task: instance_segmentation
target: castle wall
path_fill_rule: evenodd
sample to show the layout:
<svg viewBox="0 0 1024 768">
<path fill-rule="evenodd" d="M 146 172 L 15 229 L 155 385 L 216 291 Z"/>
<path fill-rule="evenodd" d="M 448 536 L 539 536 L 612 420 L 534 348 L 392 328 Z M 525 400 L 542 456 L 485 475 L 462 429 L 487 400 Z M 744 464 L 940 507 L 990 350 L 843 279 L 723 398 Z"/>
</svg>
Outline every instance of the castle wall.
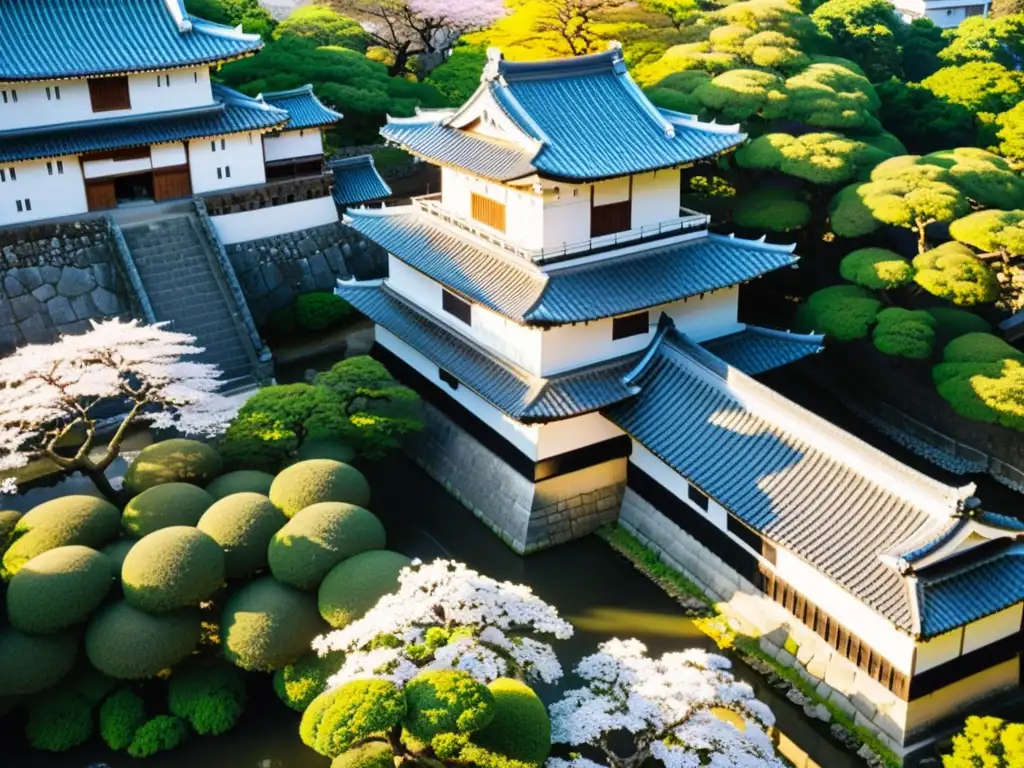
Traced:
<svg viewBox="0 0 1024 768">
<path fill-rule="evenodd" d="M 240 212 L 211 217 L 219 237 L 224 245 L 253 241 L 333 223 L 338 221 L 337 207 L 331 197 L 320 197 L 257 210 Z"/>
<path fill-rule="evenodd" d="M 218 138 L 198 139 L 189 142 L 189 160 L 193 193 L 198 194 L 244 186 L 262 184 L 266 182 L 261 135 L 255 131 L 243 134 L 234 134 Z"/>
<path fill-rule="evenodd" d="M 319 128 L 311 128 L 309 129 L 286 131 L 276 135 L 265 135 L 263 139 L 265 159 L 267 163 L 285 159 L 309 157 L 323 154 L 322 134 Z"/>
</svg>

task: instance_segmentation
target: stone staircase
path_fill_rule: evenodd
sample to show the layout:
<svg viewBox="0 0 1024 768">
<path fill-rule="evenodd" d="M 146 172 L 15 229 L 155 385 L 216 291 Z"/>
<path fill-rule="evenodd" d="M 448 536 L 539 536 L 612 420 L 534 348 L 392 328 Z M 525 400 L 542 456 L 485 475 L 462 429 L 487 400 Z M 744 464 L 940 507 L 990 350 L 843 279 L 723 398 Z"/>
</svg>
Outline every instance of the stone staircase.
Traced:
<svg viewBox="0 0 1024 768">
<path fill-rule="evenodd" d="M 193 213 L 122 225 L 122 232 L 157 321 L 168 322 L 168 329 L 191 334 L 205 350 L 199 359 L 219 366 L 227 383 L 225 391 L 233 391 L 257 385 L 259 376 L 258 354 L 239 316 L 239 309 L 218 262 L 201 232 L 199 222 Z"/>
</svg>

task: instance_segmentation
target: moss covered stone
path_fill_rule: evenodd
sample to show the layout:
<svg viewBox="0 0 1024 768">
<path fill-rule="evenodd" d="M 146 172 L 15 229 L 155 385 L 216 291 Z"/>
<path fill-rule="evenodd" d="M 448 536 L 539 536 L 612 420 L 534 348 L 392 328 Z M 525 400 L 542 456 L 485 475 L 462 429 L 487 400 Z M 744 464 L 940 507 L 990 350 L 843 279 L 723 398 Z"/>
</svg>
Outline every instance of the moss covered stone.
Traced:
<svg viewBox="0 0 1024 768">
<path fill-rule="evenodd" d="M 72 495 L 51 500 L 35 507 L 16 522 L 8 549 L 4 552 L 2 574 L 4 579 L 9 580 L 27 562 L 38 555 L 49 550 L 68 545 L 80 545 L 98 549 L 116 537 L 120 531 L 120 512 L 110 503 L 97 497 L 82 495 Z"/>
<path fill-rule="evenodd" d="M 472 741 L 490 752 L 510 759 L 536 764 L 543 763 L 551 749 L 551 723 L 545 706 L 535 692 L 526 684 L 510 678 L 500 678 L 487 685 L 494 699 L 494 717 L 488 725 L 471 736 Z"/>
<path fill-rule="evenodd" d="M 220 476 L 206 486 L 206 490 L 216 499 L 221 499 L 227 496 L 238 493 L 256 493 L 264 495 L 268 495 L 274 476 L 268 473 L 255 470 L 238 470 Z"/>
<path fill-rule="evenodd" d="M 13 535 L 14 529 L 21 516 L 19 512 L 12 510 L 0 510 L 0 556 L 4 552 L 11 537 Z"/>
<path fill-rule="evenodd" d="M 376 741 L 363 744 L 346 751 L 334 759 L 331 764 L 331 768 L 394 768 L 394 754 L 392 748 L 385 742 Z"/>
<path fill-rule="evenodd" d="M 268 549 L 269 567 L 274 576 L 283 583 L 304 590 L 315 589 L 334 566 L 346 559 L 362 552 L 383 548 L 385 544 L 385 532 L 382 524 L 372 513 L 358 506 L 339 502 L 323 502 L 304 508 L 274 535 Z"/>
<path fill-rule="evenodd" d="M 348 464 L 356 458 L 356 451 L 351 445 L 335 438 L 320 437 L 307 439 L 300 447 L 297 453 L 297 462 L 320 459 L 325 459 Z"/>
<path fill-rule="evenodd" d="M 314 652 L 308 652 L 297 661 L 275 671 L 273 678 L 273 687 L 279 698 L 291 709 L 303 712 L 316 697 L 325 690 L 327 679 L 339 670 L 344 660 L 344 654 L 332 652 L 322 657 Z"/>
<path fill-rule="evenodd" d="M 55 684 L 71 671 L 77 658 L 78 645 L 75 633 L 67 632 L 53 635 L 33 636 L 12 628 L 0 629 L 0 696 L 19 696 L 37 693 Z"/>
<path fill-rule="evenodd" d="M 188 483 L 171 482 L 149 488 L 130 500 L 124 509 L 122 524 L 127 534 L 140 538 L 161 529 L 172 526 L 195 526 L 202 515 L 214 502 L 214 497 L 202 488 Z"/>
<path fill-rule="evenodd" d="M 342 628 L 361 617 L 385 595 L 396 590 L 400 571 L 412 561 L 400 553 L 383 550 L 372 550 L 355 555 L 334 566 L 321 582 L 318 592 L 318 606 L 321 616 L 333 627 Z"/>
<path fill-rule="evenodd" d="M 198 529 L 212 537 L 221 547 L 225 554 L 225 570 L 227 578 L 238 578 L 247 576 L 266 567 L 268 547 L 275 533 L 288 522 L 286 517 L 266 496 L 255 493 L 242 492 L 227 496 L 214 503 L 203 515 L 198 524 Z"/>
<path fill-rule="evenodd" d="M 220 627 L 223 651 L 227 659 L 245 670 L 272 671 L 293 663 L 308 651 L 313 638 L 325 628 L 317 612 L 314 598 L 280 583 L 268 576 L 256 580 L 239 589 L 226 603 Z"/>
<path fill-rule="evenodd" d="M 222 459 L 214 448 L 199 441 L 186 439 L 172 439 L 155 443 L 143 449 L 127 469 L 124 479 L 125 490 L 134 495 L 154 486 L 174 482 L 184 482 L 205 486 L 222 472 Z"/>
<path fill-rule="evenodd" d="M 170 668 L 190 655 L 199 643 L 201 632 L 200 618 L 197 611 L 187 609 L 156 615 L 144 612 L 123 601 L 118 601 L 105 608 L 92 619 L 85 634 L 86 655 L 95 668 L 111 677 L 130 680 L 152 678 L 162 671 Z"/>
<path fill-rule="evenodd" d="M 314 459 L 293 464 L 277 475 L 271 487 L 269 497 L 289 518 L 293 517 L 301 510 L 314 504 L 325 502 L 342 502 L 366 507 L 369 503 L 370 491 L 367 481 L 360 472 L 349 465 L 327 459 Z"/>
<path fill-rule="evenodd" d="M 32 634 L 49 634 L 86 620 L 104 599 L 114 582 L 114 566 L 110 558 L 90 548 L 78 545 L 71 545 L 50 550 L 32 559 L 22 567 L 9 584 L 6 597 L 8 617 L 13 627 Z"/>
<path fill-rule="evenodd" d="M 197 529 L 183 526 L 175 526 L 156 531 L 140 540 L 129 552 L 122 567 L 122 585 L 126 601 L 135 607 L 153 613 L 160 613 L 195 605 L 209 597 L 223 585 L 225 576 L 225 555 L 219 544 L 210 536 Z"/>
</svg>

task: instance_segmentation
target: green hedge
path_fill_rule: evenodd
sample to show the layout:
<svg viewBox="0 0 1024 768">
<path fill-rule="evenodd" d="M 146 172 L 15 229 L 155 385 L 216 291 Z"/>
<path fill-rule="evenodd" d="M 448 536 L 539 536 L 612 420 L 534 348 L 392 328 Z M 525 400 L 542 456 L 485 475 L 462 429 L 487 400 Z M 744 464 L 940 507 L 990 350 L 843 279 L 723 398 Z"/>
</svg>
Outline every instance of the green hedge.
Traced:
<svg viewBox="0 0 1024 768">
<path fill-rule="evenodd" d="M 322 657 L 314 652 L 308 652 L 296 662 L 275 671 L 273 678 L 273 687 L 281 701 L 294 710 L 303 712 L 316 697 L 324 691 L 328 679 L 339 670 L 344 661 L 344 654 L 333 652 Z"/>
<path fill-rule="evenodd" d="M 324 502 L 305 507 L 274 535 L 268 549 L 269 567 L 275 578 L 285 584 L 304 590 L 316 589 L 327 574 L 335 565 L 352 556 L 369 550 L 380 549 L 385 545 L 385 532 L 382 524 L 372 513 L 358 506 L 337 502 Z"/>
<path fill-rule="evenodd" d="M 72 690 L 52 690 L 34 697 L 28 702 L 28 719 L 25 730 L 28 742 L 35 749 L 53 752 L 64 752 L 89 740 L 93 732 L 92 704 L 82 696 Z"/>
<path fill-rule="evenodd" d="M 173 526 L 195 526 L 202 515 L 214 502 L 214 497 L 200 487 L 186 483 L 170 482 L 149 488 L 130 500 L 125 507 L 122 518 L 122 524 L 128 535 L 140 538 L 161 529 Z"/>
<path fill-rule="evenodd" d="M 872 293 L 858 286 L 850 285 L 840 285 L 823 288 L 812 293 L 799 308 L 794 323 L 800 331 L 825 333 L 839 341 L 846 341 L 863 338 L 867 335 L 876 318 L 882 304 Z"/>
<path fill-rule="evenodd" d="M 845 279 L 867 289 L 877 290 L 898 288 L 912 281 L 914 273 L 909 261 L 893 251 L 881 248 L 870 247 L 855 250 L 846 255 L 840 262 L 840 274 Z"/>
<path fill-rule="evenodd" d="M 74 632 L 42 636 L 29 635 L 12 628 L 0 629 L 0 696 L 19 696 L 33 694 L 55 685 L 74 668 L 78 652 L 78 640 Z"/>
<path fill-rule="evenodd" d="M 267 575 L 248 584 L 233 594 L 225 606 L 220 627 L 223 652 L 228 660 L 244 669 L 258 671 L 272 671 L 293 663 L 308 651 L 313 638 L 324 629 L 312 596 L 283 585 Z"/>
<path fill-rule="evenodd" d="M 136 608 L 124 601 L 119 601 L 103 609 L 90 623 L 85 635 L 86 655 L 93 666 L 110 677 L 128 680 L 152 678 L 186 658 L 195 650 L 201 638 L 201 624 L 198 612 L 188 609 L 157 615 L 150 614 Z"/>
<path fill-rule="evenodd" d="M 73 545 L 47 551 L 26 563 L 10 581 L 6 596 L 8 618 L 15 628 L 34 634 L 49 634 L 84 621 L 101 604 L 114 582 L 114 565 L 110 558 L 88 547 Z"/>
<path fill-rule="evenodd" d="M 933 327 L 935 320 L 928 312 L 921 310 L 914 311 L 891 306 L 878 313 L 876 326 L 873 331 L 873 341 L 876 348 L 887 355 L 906 357 L 912 359 L 927 359 L 932 355 L 936 334 Z"/>
<path fill-rule="evenodd" d="M 960 414 L 968 418 L 1024 431 L 1024 354 L 996 336 L 982 333 L 968 333 L 953 340 L 946 347 L 943 354 L 944 362 L 932 368 L 932 376 L 939 393 Z"/>
<path fill-rule="evenodd" d="M 362 679 L 352 681 L 316 697 L 303 714 L 299 730 L 301 741 L 319 754 L 334 758 L 346 752 L 353 744 L 372 735 L 388 731 L 400 722 L 406 713 L 406 697 L 390 681 L 379 679 Z"/>
<path fill-rule="evenodd" d="M 246 690 L 245 681 L 238 669 L 224 664 L 204 665 L 192 664 L 173 671 L 168 681 L 168 702 L 171 713 L 189 722 L 193 729 L 200 735 L 221 735 L 235 726 L 244 709 Z"/>
<path fill-rule="evenodd" d="M 208 493 L 218 500 L 230 495 L 240 493 L 257 493 L 265 496 L 269 494 L 270 488 L 274 478 L 272 474 L 256 470 L 239 470 L 222 475 L 205 487 Z"/>
<path fill-rule="evenodd" d="M 126 601 L 137 608 L 153 613 L 161 613 L 198 604 L 209 597 L 223 585 L 225 577 L 225 555 L 219 544 L 210 536 L 195 528 L 175 526 L 161 529 L 141 539 L 128 553 L 122 567 L 122 585 Z"/>
<path fill-rule="evenodd" d="M 943 361 L 950 363 L 982 363 L 997 362 L 1009 359 L 1024 363 L 1024 353 L 1014 347 L 999 337 L 986 333 L 969 333 L 960 336 L 949 343 L 943 351 Z"/>
<path fill-rule="evenodd" d="M 224 497 L 208 509 L 199 521 L 198 529 L 212 537 L 224 551 L 226 577 L 231 578 L 246 577 L 266 567 L 268 560 L 268 547 L 275 533 L 288 522 L 282 512 L 265 496 L 255 493 L 243 492 Z"/>
<path fill-rule="evenodd" d="M 488 725 L 471 736 L 473 742 L 488 751 L 510 759 L 541 765 L 547 757 L 551 747 L 551 723 L 545 706 L 533 690 L 522 682 L 508 678 L 500 678 L 487 685 L 494 698 L 495 717 Z"/>
<path fill-rule="evenodd" d="M 100 708 L 99 715 L 99 727 L 101 739 L 114 751 L 125 750 L 130 746 L 138 729 L 146 722 L 145 706 L 142 699 L 130 689 L 122 689 L 105 700 Z"/>
<path fill-rule="evenodd" d="M 323 579 L 318 591 L 318 607 L 321 615 L 332 627 L 342 628 L 361 617 L 385 595 L 397 590 L 399 572 L 412 561 L 400 553 L 383 550 L 372 550 L 355 555 L 334 566 Z"/>
<path fill-rule="evenodd" d="M 310 292 L 297 297 L 294 303 L 294 313 L 295 319 L 300 329 L 313 332 L 327 329 L 341 324 L 352 315 L 352 308 L 344 299 L 330 292 Z"/>
<path fill-rule="evenodd" d="M 9 581 L 25 563 L 46 551 L 68 545 L 79 545 L 98 549 L 118 536 L 120 529 L 120 512 L 110 503 L 92 496 L 72 495 L 51 500 L 37 506 L 24 515 L 17 523 L 9 546 L 3 557 L 3 578 Z"/>
<path fill-rule="evenodd" d="M 365 477 L 357 470 L 346 464 L 326 459 L 314 459 L 293 464 L 279 473 L 271 486 L 269 498 L 290 518 L 306 507 L 323 502 L 342 502 L 364 507 L 370 503 L 370 489 Z"/>
<path fill-rule="evenodd" d="M 159 715 L 146 723 L 138 729 L 128 749 L 129 755 L 135 758 L 145 758 L 166 750 L 172 749 L 182 742 L 188 734 L 187 724 L 182 719 L 169 715 Z"/>
<path fill-rule="evenodd" d="M 991 333 L 991 326 L 987 321 L 972 312 L 950 307 L 935 307 L 927 310 L 935 321 L 934 327 L 937 335 L 937 346 L 944 348 L 951 340 L 968 333 Z"/>
<path fill-rule="evenodd" d="M 331 768 L 394 768 L 394 753 L 389 744 L 378 741 L 366 743 L 348 750 L 335 758 L 331 764 Z"/>
<path fill-rule="evenodd" d="M 930 294 L 950 301 L 958 306 L 974 306 L 993 302 L 999 297 L 999 284 L 995 272 L 976 256 L 970 248 L 958 242 L 952 241 L 913 258 L 913 265 L 916 271 L 914 281 Z"/>
<path fill-rule="evenodd" d="M 739 226 L 752 230 L 782 233 L 800 229 L 807 225 L 811 218 L 811 207 L 795 193 L 786 189 L 765 188 L 755 190 L 742 195 L 735 200 L 732 210 L 733 221 Z"/>
<path fill-rule="evenodd" d="M 185 482 L 204 487 L 222 472 L 222 459 L 215 449 L 199 441 L 186 439 L 172 439 L 155 443 L 142 450 L 129 466 L 124 477 L 124 487 L 127 492 L 136 495 L 147 489 L 160 484 L 175 482 Z"/>
</svg>

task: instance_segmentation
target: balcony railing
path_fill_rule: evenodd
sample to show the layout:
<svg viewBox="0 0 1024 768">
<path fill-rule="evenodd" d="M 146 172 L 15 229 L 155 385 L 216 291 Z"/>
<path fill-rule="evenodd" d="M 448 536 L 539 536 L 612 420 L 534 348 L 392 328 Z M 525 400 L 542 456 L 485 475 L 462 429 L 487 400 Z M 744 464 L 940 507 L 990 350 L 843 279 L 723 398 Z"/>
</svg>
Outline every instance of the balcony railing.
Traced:
<svg viewBox="0 0 1024 768">
<path fill-rule="evenodd" d="M 546 264 L 584 255 L 591 255 L 707 229 L 711 217 L 686 208 L 680 208 L 680 216 L 654 224 L 571 243 L 564 243 L 537 248 L 528 248 L 512 242 L 503 234 L 465 217 L 455 214 L 441 205 L 441 194 L 433 194 L 412 198 L 412 202 L 420 212 L 439 221 L 467 232 L 482 240 L 499 250 L 537 264 Z"/>
</svg>

